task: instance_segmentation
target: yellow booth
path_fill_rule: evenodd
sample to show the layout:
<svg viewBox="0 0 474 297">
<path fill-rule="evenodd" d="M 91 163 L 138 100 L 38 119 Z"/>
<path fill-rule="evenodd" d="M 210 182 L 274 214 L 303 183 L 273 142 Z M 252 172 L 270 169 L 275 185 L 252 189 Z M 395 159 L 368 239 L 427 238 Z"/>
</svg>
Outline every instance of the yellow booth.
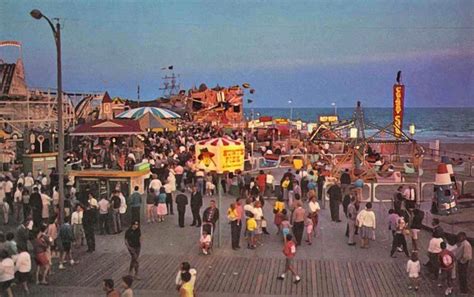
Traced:
<svg viewBox="0 0 474 297">
<path fill-rule="evenodd" d="M 197 168 L 204 170 L 206 172 L 218 172 L 216 173 L 233 172 L 239 170 L 243 171 L 244 165 L 245 150 L 243 142 L 224 137 L 223 137 L 199 141 L 196 145 L 195 150 L 196 152 Z"/>
</svg>

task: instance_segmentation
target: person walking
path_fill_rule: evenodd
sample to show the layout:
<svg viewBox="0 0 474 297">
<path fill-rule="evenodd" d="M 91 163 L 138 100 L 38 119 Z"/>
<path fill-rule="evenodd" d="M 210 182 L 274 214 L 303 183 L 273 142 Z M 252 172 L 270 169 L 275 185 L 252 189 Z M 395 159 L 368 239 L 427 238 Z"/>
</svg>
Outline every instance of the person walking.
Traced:
<svg viewBox="0 0 474 297">
<path fill-rule="evenodd" d="M 391 250 L 390 255 L 392 258 L 396 258 L 395 253 L 395 252 L 400 245 L 402 246 L 403 250 L 407 257 L 409 257 L 409 253 L 407 247 L 407 243 L 405 237 L 405 231 L 409 229 L 407 229 L 407 225 L 403 217 L 399 217 L 397 221 L 393 238 L 392 246 Z"/>
<path fill-rule="evenodd" d="M 193 217 L 193 221 L 191 225 L 192 226 L 200 227 L 201 225 L 201 221 L 200 210 L 203 204 L 202 196 L 201 192 L 198 191 L 196 186 L 194 184 L 192 187 L 191 199 L 190 200 L 191 209 Z"/>
<path fill-rule="evenodd" d="M 440 264 L 441 274 L 445 274 L 446 278 L 447 287 L 445 291 L 445 296 L 448 296 L 452 294 L 453 284 L 453 272 L 455 261 L 455 257 L 453 253 L 451 251 L 447 250 L 447 245 L 444 241 L 440 243 L 441 251 L 438 256 L 438 260 Z M 437 285 L 440 286 L 440 284 Z"/>
<path fill-rule="evenodd" d="M 74 236 L 74 246 L 76 247 L 80 245 L 81 245 L 82 247 L 84 238 L 83 217 L 83 208 L 81 204 L 76 205 L 76 211 L 72 213 L 71 218 L 71 224 Z"/>
<path fill-rule="evenodd" d="M 42 222 L 42 216 L 43 206 L 41 194 L 39 192 L 38 187 L 33 187 L 33 192 L 30 196 L 29 203 L 30 206 L 32 211 L 33 221 L 35 228 L 39 228 L 41 226 Z"/>
<path fill-rule="evenodd" d="M 297 201 L 296 205 L 296 209 L 293 212 L 293 233 L 295 237 L 297 247 L 298 246 L 300 246 L 303 237 L 305 220 L 306 216 L 306 212 L 302 205 L 301 201 Z"/>
<path fill-rule="evenodd" d="M 134 190 L 134 191 L 130 196 L 131 218 L 131 221 L 140 221 L 140 213 L 142 202 L 142 195 L 139 191 L 139 187 L 135 185 Z"/>
<path fill-rule="evenodd" d="M 176 200 L 178 215 L 178 221 L 179 227 L 184 228 L 185 223 L 185 219 L 186 205 L 188 205 L 188 198 L 186 195 L 184 190 L 183 189 L 179 189 L 180 193 L 176 196 Z"/>
<path fill-rule="evenodd" d="M 376 217 L 374 212 L 372 209 L 372 203 L 368 202 L 365 209 L 363 210 L 357 215 L 356 220 L 357 225 L 360 229 L 361 244 L 361 248 L 369 248 L 369 239 L 375 240 Z"/>
<path fill-rule="evenodd" d="M 296 284 L 300 282 L 301 280 L 300 276 L 297 273 L 294 267 L 294 258 L 296 254 L 296 246 L 293 240 L 292 241 L 293 238 L 291 234 L 287 234 L 285 239 L 286 239 L 284 246 L 283 253 L 285 256 L 286 261 L 285 262 L 285 270 L 281 275 L 276 278 L 279 280 L 284 280 L 287 272 L 290 271 L 295 277 L 294 283 Z"/>
<path fill-rule="evenodd" d="M 96 217 L 96 213 L 94 209 L 95 208 L 92 208 L 90 204 L 87 204 L 86 207 L 85 211 L 83 213 L 82 224 L 83 222 L 83 228 L 85 236 L 87 247 L 88 247 L 87 252 L 91 253 L 95 251 L 95 233 L 94 228 L 97 222 Z"/>
<path fill-rule="evenodd" d="M 468 240 L 465 232 L 459 232 L 457 235 L 457 247 L 454 252 L 457 260 L 457 265 L 459 284 L 461 294 L 469 294 L 469 290 L 467 281 L 469 280 L 469 264 L 472 259 L 472 247 Z"/>
<path fill-rule="evenodd" d="M 105 291 L 106 295 L 106 297 L 120 297 L 120 293 L 115 289 L 114 288 L 114 281 L 111 279 L 104 279 L 103 282 L 103 290 Z"/>
<path fill-rule="evenodd" d="M 73 258 L 72 256 L 71 245 L 74 240 L 74 236 L 72 228 L 70 224 L 70 217 L 66 217 L 64 222 L 60 227 L 58 235 L 58 239 L 61 243 L 62 249 L 60 253 L 59 269 L 65 269 L 64 265 L 66 257 L 70 261 L 70 265 L 72 266 L 76 263 L 77 263 Z"/>
<path fill-rule="evenodd" d="M 330 208 L 331 218 L 333 222 L 342 222 L 339 218 L 339 212 L 340 204 L 342 201 L 342 194 L 341 187 L 336 183 L 329 188 L 327 193 L 329 196 Z"/>
<path fill-rule="evenodd" d="M 138 260 L 140 253 L 142 241 L 140 226 L 139 221 L 134 221 L 130 227 L 125 233 L 125 245 L 127 249 L 130 254 L 131 258 L 129 269 L 129 274 L 134 276 L 138 280 L 138 274 L 139 264 Z"/>
<path fill-rule="evenodd" d="M 161 187 L 160 190 L 159 195 L 155 197 L 155 202 L 158 219 L 158 222 L 164 222 L 164 217 L 168 214 L 167 209 L 166 203 L 167 195 L 164 187 Z"/>
<path fill-rule="evenodd" d="M 348 230 L 348 245 L 353 246 L 355 246 L 354 235 L 355 235 L 356 227 L 356 220 L 358 212 L 357 209 L 356 205 L 357 201 L 355 197 L 351 195 L 351 201 L 347 209 Z"/>
<path fill-rule="evenodd" d="M 309 195 L 309 200 L 310 200 L 308 204 L 309 210 L 309 215 L 312 221 L 313 229 L 313 235 L 316 236 L 317 224 L 318 226 L 319 218 L 320 205 L 317 201 L 317 198 L 315 193 L 313 190 Z"/>
<path fill-rule="evenodd" d="M 17 186 L 13 199 L 13 203 L 14 217 L 16 222 L 19 223 L 21 222 L 21 218 L 23 214 L 23 206 L 22 195 L 24 188 L 22 184 L 18 182 Z"/>
<path fill-rule="evenodd" d="M 8 297 L 13 297 L 13 293 L 11 287 L 12 283 L 14 282 L 15 276 L 14 261 L 11 259 L 6 250 L 0 250 L 0 287 L 1 293 L 6 292 Z"/>
<path fill-rule="evenodd" d="M 27 250 L 23 249 L 23 247 L 19 247 L 21 248 L 18 248 L 19 253 L 16 258 L 15 267 L 16 272 L 17 270 L 18 282 L 21 286 L 22 285 L 24 290 L 26 294 L 29 294 L 29 291 L 28 282 L 30 278 L 31 267 L 31 257 Z"/>
<path fill-rule="evenodd" d="M 414 251 L 411 255 L 411 259 L 407 261 L 406 269 L 410 282 L 408 289 L 410 290 L 413 289 L 418 292 L 419 286 L 419 279 L 421 268 L 420 262 L 418 258 L 418 253 Z"/>
</svg>

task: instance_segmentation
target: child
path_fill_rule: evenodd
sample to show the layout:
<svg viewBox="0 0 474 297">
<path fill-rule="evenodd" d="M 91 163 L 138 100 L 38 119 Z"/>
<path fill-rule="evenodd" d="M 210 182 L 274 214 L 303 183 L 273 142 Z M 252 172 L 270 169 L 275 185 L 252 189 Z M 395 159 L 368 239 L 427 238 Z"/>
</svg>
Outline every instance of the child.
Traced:
<svg viewBox="0 0 474 297">
<path fill-rule="evenodd" d="M 212 182 L 213 181 L 207 181 L 206 184 L 206 193 L 208 196 L 212 196 L 214 192 L 216 187 Z"/>
<path fill-rule="evenodd" d="M 306 230 L 307 236 L 306 242 L 310 245 L 312 244 L 313 226 L 314 228 L 313 222 L 311 218 L 311 214 L 310 216 L 309 214 L 305 221 Z"/>
<path fill-rule="evenodd" d="M 291 225 L 289 221 L 287 216 L 287 212 L 285 208 L 282 212 L 282 213 L 284 217 L 281 223 L 281 227 L 282 233 L 285 243 L 286 243 L 286 238 L 287 236 L 290 232 Z"/>
<path fill-rule="evenodd" d="M 416 292 L 419 288 L 419 276 L 421 267 L 420 263 L 418 259 L 418 255 L 415 251 L 411 254 L 411 258 L 412 259 L 408 260 L 406 268 L 410 282 L 408 289 L 414 289 Z"/>
<path fill-rule="evenodd" d="M 257 228 L 257 223 L 254 217 L 254 215 L 253 213 L 249 213 L 246 225 L 247 226 L 248 244 L 248 248 L 250 249 L 254 249 L 256 248 L 256 244 L 255 231 Z"/>
<path fill-rule="evenodd" d="M 208 233 L 207 231 L 203 230 L 202 235 L 200 239 L 200 246 L 203 252 L 203 254 L 208 255 L 211 243 L 211 237 Z"/>
</svg>

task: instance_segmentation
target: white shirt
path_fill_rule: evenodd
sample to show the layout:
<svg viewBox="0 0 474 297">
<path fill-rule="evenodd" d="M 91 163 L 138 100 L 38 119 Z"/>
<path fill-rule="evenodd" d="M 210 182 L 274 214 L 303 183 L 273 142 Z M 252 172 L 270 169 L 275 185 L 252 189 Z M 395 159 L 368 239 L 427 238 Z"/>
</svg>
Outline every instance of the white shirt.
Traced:
<svg viewBox="0 0 474 297">
<path fill-rule="evenodd" d="M 120 192 L 119 197 L 121 201 L 121 204 L 119 209 L 119 213 L 121 214 L 125 214 L 127 209 L 126 199 L 125 198 L 123 194 L 121 193 Z"/>
<path fill-rule="evenodd" d="M 168 182 L 168 184 L 167 182 L 164 186 L 165 190 L 165 192 L 168 194 L 172 193 L 173 189 L 173 188 L 172 184 Z"/>
<path fill-rule="evenodd" d="M 9 180 L 5 182 L 4 189 L 5 193 L 11 193 L 13 187 L 13 183 Z"/>
<path fill-rule="evenodd" d="M 443 239 L 441 238 L 432 238 L 429 243 L 429 246 L 427 251 L 431 253 L 440 253 L 442 250 L 440 246 L 441 242 L 443 242 Z"/>
<path fill-rule="evenodd" d="M 150 183 L 150 188 L 152 188 L 156 193 L 162 186 L 162 184 L 160 180 L 158 179 L 153 179 Z"/>
<path fill-rule="evenodd" d="M 3 259 L 0 263 L 0 282 L 3 282 L 8 281 L 14 279 L 15 275 L 14 277 L 14 263 L 12 259 L 10 258 L 5 258 L 7 259 Z"/>
<path fill-rule="evenodd" d="M 31 271 L 31 258 L 29 253 L 25 251 L 23 251 L 17 255 L 15 267 L 15 270 L 20 272 L 22 273 L 26 273 Z"/>
<path fill-rule="evenodd" d="M 14 202 L 21 203 L 22 201 L 22 192 L 18 187 L 16 191 L 15 190 L 14 198 Z"/>
<path fill-rule="evenodd" d="M 254 215 L 255 220 L 261 220 L 263 216 L 263 211 L 261 207 L 254 207 L 252 212 Z"/>
<path fill-rule="evenodd" d="M 59 203 L 59 192 L 55 190 L 53 193 L 52 197 L 53 205 L 58 205 Z"/>
<path fill-rule="evenodd" d="M 310 201 L 308 205 L 310 210 L 310 213 L 318 212 L 320 210 L 320 206 L 318 202 L 316 201 Z"/>
<path fill-rule="evenodd" d="M 80 225 L 82 224 L 83 212 L 81 211 L 76 211 L 72 213 L 71 218 L 71 225 L 78 224 L 76 225 Z"/>
<path fill-rule="evenodd" d="M 406 270 L 410 278 L 418 278 L 421 269 L 420 262 L 418 261 L 414 262 L 411 260 L 410 259 L 407 263 Z"/>
<path fill-rule="evenodd" d="M 266 183 L 269 184 L 273 184 L 274 182 L 274 177 L 270 174 L 266 174 Z"/>
<path fill-rule="evenodd" d="M 34 182 L 34 180 L 31 176 L 27 176 L 26 178 L 25 176 L 24 185 L 25 187 L 29 187 L 33 186 Z"/>
<path fill-rule="evenodd" d="M 88 201 L 91 207 L 96 208 L 98 208 L 98 204 L 97 200 L 93 197 L 88 200 Z"/>
<path fill-rule="evenodd" d="M 196 269 L 192 268 L 189 271 L 189 272 L 191 275 L 191 280 L 189 281 L 193 287 L 195 287 L 194 286 L 196 279 L 197 272 Z M 179 270 L 176 277 L 175 282 L 175 283 L 177 286 L 181 286 L 183 283 L 181 277 L 182 270 Z"/>
</svg>

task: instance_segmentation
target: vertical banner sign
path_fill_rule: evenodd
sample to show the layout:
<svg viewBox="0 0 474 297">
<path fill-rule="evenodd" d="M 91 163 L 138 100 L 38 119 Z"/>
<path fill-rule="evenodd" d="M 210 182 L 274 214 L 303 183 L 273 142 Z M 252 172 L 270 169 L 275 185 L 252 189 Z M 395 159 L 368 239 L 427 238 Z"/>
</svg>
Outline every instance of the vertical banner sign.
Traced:
<svg viewBox="0 0 474 297">
<path fill-rule="evenodd" d="M 402 134 L 403 121 L 404 103 L 404 95 L 405 89 L 404 85 L 399 84 L 395 84 L 393 87 L 393 121 L 394 131 L 395 137 L 400 138 Z"/>
</svg>

